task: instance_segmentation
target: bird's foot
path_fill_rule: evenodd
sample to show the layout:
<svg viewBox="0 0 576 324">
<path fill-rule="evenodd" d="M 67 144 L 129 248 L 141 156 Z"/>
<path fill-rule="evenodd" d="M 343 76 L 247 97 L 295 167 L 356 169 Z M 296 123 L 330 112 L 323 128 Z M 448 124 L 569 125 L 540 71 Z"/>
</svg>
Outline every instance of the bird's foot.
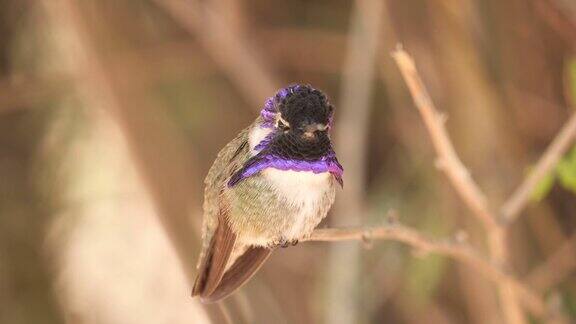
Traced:
<svg viewBox="0 0 576 324">
<path fill-rule="evenodd" d="M 276 245 L 276 247 L 286 248 L 292 245 L 293 246 L 297 245 L 298 243 L 298 239 L 292 240 L 281 239 Z"/>
</svg>

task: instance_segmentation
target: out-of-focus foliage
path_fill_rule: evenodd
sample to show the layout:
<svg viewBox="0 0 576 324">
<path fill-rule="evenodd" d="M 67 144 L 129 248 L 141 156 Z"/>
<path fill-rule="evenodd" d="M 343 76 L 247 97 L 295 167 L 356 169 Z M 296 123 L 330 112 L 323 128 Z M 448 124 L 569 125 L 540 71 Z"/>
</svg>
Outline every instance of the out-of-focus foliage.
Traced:
<svg viewBox="0 0 576 324">
<path fill-rule="evenodd" d="M 539 201 L 546 197 L 550 190 L 551 190 L 557 179 L 559 184 L 565 189 L 571 191 L 576 195 L 576 146 L 564 156 L 558 164 L 554 171 L 547 175 L 539 184 L 535 189 L 533 193 L 533 199 Z M 576 59 L 570 59 L 567 64 L 566 69 L 566 89 L 567 95 L 571 97 L 574 103 L 576 98 Z"/>
<path fill-rule="evenodd" d="M 574 148 L 567 156 L 560 161 L 557 168 L 558 178 L 561 185 L 565 188 L 571 191 L 576 194 L 576 148 Z"/>
<path fill-rule="evenodd" d="M 539 201 L 546 197 L 556 182 L 563 188 L 576 194 L 576 147 L 575 147 L 560 160 L 556 168 L 542 180 L 535 189 L 533 193 L 533 200 Z"/>
<path fill-rule="evenodd" d="M 556 172 L 552 172 L 551 174 L 547 174 L 539 183 L 535 188 L 532 194 L 532 198 L 536 201 L 540 201 L 546 197 L 554 185 L 556 177 Z"/>
</svg>

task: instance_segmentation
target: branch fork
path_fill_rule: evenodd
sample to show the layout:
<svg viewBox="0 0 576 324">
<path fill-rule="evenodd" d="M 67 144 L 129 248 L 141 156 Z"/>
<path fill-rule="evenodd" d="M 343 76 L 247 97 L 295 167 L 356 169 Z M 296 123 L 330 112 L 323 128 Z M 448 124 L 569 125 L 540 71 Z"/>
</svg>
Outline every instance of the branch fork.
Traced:
<svg viewBox="0 0 576 324">
<path fill-rule="evenodd" d="M 527 204 L 530 196 L 538 182 L 557 164 L 563 154 L 568 150 L 576 135 L 576 113 L 572 115 L 537 164 L 535 170 L 528 176 L 497 213 L 489 207 L 484 194 L 458 156 L 445 129 L 446 115 L 437 110 L 417 70 L 413 58 L 399 45 L 392 55 L 409 89 L 418 110 L 428 131 L 437 155 L 434 165 L 446 174 L 452 185 L 460 197 L 483 225 L 485 230 L 489 248 L 490 258 L 486 260 L 482 259 L 483 265 L 499 274 L 494 278 L 498 287 L 503 313 L 507 323 L 522 324 L 527 322 L 522 306 L 535 315 L 544 317 L 546 310 L 546 305 L 542 297 L 536 293 L 524 283 L 514 278 L 510 271 L 509 258 L 510 251 L 506 241 L 509 226 L 516 219 Z M 477 255 L 472 247 L 468 247 L 470 255 Z"/>
</svg>

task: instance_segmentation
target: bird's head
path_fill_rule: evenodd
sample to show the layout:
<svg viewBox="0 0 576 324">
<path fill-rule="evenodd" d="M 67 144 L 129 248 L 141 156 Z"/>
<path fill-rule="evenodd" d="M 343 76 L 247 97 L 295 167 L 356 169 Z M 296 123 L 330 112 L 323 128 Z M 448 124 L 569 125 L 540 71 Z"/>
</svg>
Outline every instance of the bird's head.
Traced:
<svg viewBox="0 0 576 324">
<path fill-rule="evenodd" d="M 269 98 L 261 112 L 259 127 L 252 130 L 249 137 L 255 139 L 253 150 L 255 155 L 248 160 L 230 179 L 228 185 L 233 186 L 243 179 L 251 176 L 267 168 L 274 168 L 282 170 L 305 171 L 316 173 L 330 172 L 341 186 L 343 169 L 337 159 L 328 133 L 331 128 L 334 108 L 329 102 L 325 94 L 309 85 L 297 85 L 289 86 L 278 91 L 273 97 Z"/>
<path fill-rule="evenodd" d="M 307 85 L 300 85 L 298 84 L 289 86 L 278 91 L 277 94 L 269 99 L 262 114 L 267 125 L 275 128 L 278 133 L 283 133 L 292 137 L 308 141 L 316 141 L 325 136 L 331 126 L 334 107 L 329 102 L 325 94 L 319 90 Z"/>
</svg>

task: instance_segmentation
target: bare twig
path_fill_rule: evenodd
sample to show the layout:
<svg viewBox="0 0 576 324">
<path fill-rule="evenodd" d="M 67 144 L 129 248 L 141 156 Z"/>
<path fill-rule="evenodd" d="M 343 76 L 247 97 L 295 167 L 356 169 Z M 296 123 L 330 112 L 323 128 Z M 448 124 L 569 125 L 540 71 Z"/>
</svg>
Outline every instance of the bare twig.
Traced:
<svg viewBox="0 0 576 324">
<path fill-rule="evenodd" d="M 445 117 L 437 111 L 416 69 L 414 61 L 401 47 L 392 54 L 406 82 L 414 100 L 427 128 L 438 156 L 437 166 L 445 173 L 460 196 L 477 217 L 484 225 L 487 231 L 487 236 L 491 259 L 501 266 L 506 268 L 509 260 L 508 250 L 506 242 L 506 227 L 500 223 L 488 206 L 485 196 L 479 187 L 470 176 L 468 171 L 462 163 L 456 153 L 444 126 Z M 518 292 L 514 287 L 514 283 L 507 281 L 498 281 L 498 288 L 501 305 L 507 323 L 516 324 L 526 323 L 526 319 L 518 301 Z M 542 315 L 545 308 L 544 303 L 538 295 L 532 295 L 536 297 L 530 307 L 532 311 Z"/>
<path fill-rule="evenodd" d="M 450 257 L 457 261 L 468 265 L 482 273 L 488 278 L 492 280 L 499 285 L 506 284 L 510 286 L 533 313 L 537 314 L 541 314 L 543 310 L 543 304 L 539 297 L 535 292 L 506 271 L 490 260 L 479 253 L 464 240 L 461 240 L 456 237 L 451 240 L 445 239 L 441 240 L 437 239 L 433 239 L 412 228 L 399 224 L 392 224 L 383 226 L 367 228 L 338 228 L 318 229 L 313 232 L 311 236 L 301 241 L 333 242 L 344 241 L 389 240 L 404 243 L 420 250 L 426 253 L 436 253 L 440 255 Z"/>
<path fill-rule="evenodd" d="M 417 71 L 413 60 L 406 52 L 399 48 L 393 54 L 393 58 L 395 59 L 408 86 L 418 109 L 430 134 L 432 142 L 438 154 L 438 159 L 435 165 L 444 172 L 450 180 L 457 192 L 467 204 L 482 223 L 488 228 L 492 228 L 497 226 L 495 219 L 488 206 L 484 195 L 478 186 L 471 177 L 468 171 L 462 163 L 457 155 L 444 126 L 446 117 L 437 111 Z"/>
<path fill-rule="evenodd" d="M 521 212 L 528 202 L 534 189 L 543 178 L 556 166 L 558 162 L 570 147 L 576 137 L 576 113 L 573 113 L 569 120 L 565 124 L 540 159 L 534 168 L 512 195 L 508 201 L 502 207 L 501 212 L 506 222 L 511 223 L 517 219 Z"/>
</svg>

